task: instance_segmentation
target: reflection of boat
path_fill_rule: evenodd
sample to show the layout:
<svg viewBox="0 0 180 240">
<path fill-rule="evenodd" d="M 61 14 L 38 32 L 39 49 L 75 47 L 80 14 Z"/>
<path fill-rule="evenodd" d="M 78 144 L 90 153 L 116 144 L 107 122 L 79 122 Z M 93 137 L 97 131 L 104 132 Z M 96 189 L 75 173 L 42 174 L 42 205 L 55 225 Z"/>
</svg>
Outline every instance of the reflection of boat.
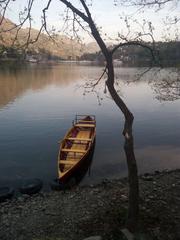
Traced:
<svg viewBox="0 0 180 240">
<path fill-rule="evenodd" d="M 94 147 L 96 131 L 96 125 L 95 116 L 89 116 L 77 115 L 75 121 L 73 122 L 73 126 L 67 133 L 61 143 L 60 146 L 58 158 L 58 177 L 61 183 L 65 183 L 78 171 L 82 168 L 85 163 L 92 153 Z"/>
</svg>

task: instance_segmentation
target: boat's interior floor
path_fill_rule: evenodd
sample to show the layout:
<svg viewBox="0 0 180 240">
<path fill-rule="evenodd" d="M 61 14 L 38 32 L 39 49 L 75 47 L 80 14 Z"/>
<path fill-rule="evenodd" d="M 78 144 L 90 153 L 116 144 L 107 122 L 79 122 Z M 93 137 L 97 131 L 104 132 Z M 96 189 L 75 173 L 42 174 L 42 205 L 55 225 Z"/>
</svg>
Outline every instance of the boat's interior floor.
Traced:
<svg viewBox="0 0 180 240">
<path fill-rule="evenodd" d="M 86 130 L 80 130 L 77 135 L 77 138 L 83 138 L 88 139 L 90 136 L 90 132 L 92 131 L 88 130 L 90 131 Z"/>
<path fill-rule="evenodd" d="M 72 152 L 68 152 L 67 155 L 66 160 L 64 161 L 63 162 L 64 165 L 63 172 L 68 170 L 73 164 L 74 163 L 80 160 L 84 153 Z M 90 143 L 87 141 L 75 140 L 72 145 L 71 148 L 71 150 L 86 150 L 87 146 Z M 80 130 L 77 135 L 76 138 L 81 139 L 89 139 L 90 137 L 91 130 Z M 64 162 L 66 161 L 66 163 Z"/>
</svg>

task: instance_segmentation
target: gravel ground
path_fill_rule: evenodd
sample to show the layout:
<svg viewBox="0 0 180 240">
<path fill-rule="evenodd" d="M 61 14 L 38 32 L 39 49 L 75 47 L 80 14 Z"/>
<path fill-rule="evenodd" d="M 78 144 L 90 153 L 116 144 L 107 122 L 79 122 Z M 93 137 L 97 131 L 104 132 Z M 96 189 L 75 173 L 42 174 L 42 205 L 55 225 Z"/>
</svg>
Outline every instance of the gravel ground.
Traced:
<svg viewBox="0 0 180 240">
<path fill-rule="evenodd" d="M 99 235 L 104 239 L 111 240 L 118 240 L 120 235 L 120 230 L 124 225 L 127 212 L 128 198 L 128 188 L 127 179 L 121 179 L 117 180 L 105 180 L 100 184 L 93 186 L 79 187 L 63 192 L 58 192 L 40 193 L 31 197 L 26 195 L 22 195 L 15 199 L 0 204 L 0 240 L 81 240 L 88 236 Z M 172 171 L 157 172 L 153 175 L 147 174 L 139 178 L 140 186 L 140 224 L 139 228 L 141 233 L 147 237 L 140 239 L 171 240 L 176 240 L 180 239 L 180 170 Z"/>
</svg>

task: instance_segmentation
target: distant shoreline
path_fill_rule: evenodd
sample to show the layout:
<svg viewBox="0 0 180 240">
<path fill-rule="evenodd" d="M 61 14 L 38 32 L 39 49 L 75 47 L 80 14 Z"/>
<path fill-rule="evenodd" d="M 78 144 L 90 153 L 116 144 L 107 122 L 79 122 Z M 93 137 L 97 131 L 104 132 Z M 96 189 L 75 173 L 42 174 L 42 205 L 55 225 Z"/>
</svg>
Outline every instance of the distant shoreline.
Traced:
<svg viewBox="0 0 180 240">
<path fill-rule="evenodd" d="M 22 64 L 30 65 L 47 64 L 78 64 L 82 66 L 105 66 L 105 63 L 94 60 L 62 60 L 36 60 L 38 61 L 33 60 L 33 61 L 21 59 L 12 58 L 8 58 L 4 59 L 5 58 L 0 58 L 0 63 L 4 65 L 15 64 L 13 63 Z M 119 63 L 115 61 L 114 63 L 114 67 L 117 68 L 146 68 L 150 66 L 148 64 L 142 65 L 143 64 L 138 65 L 132 64 L 123 63 L 119 64 Z M 171 65 L 169 66 L 163 66 L 163 68 L 174 68 L 179 69 L 180 67 L 180 65 Z M 152 68 L 155 68 L 159 66 L 157 66 L 152 66 Z"/>
</svg>

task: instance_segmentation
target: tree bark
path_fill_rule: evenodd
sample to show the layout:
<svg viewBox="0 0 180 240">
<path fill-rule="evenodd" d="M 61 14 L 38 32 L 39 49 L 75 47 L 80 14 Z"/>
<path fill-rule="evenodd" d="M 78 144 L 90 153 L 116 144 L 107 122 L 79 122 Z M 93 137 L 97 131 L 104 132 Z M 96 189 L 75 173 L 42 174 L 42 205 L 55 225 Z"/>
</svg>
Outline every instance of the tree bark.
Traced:
<svg viewBox="0 0 180 240">
<path fill-rule="evenodd" d="M 132 232 L 136 231 L 136 230 L 138 226 L 139 205 L 139 186 L 138 179 L 137 166 L 134 152 L 133 135 L 130 138 L 125 136 L 124 150 L 125 150 L 128 168 L 128 172 L 129 188 L 129 203 L 128 212 L 127 225 L 128 229 Z"/>
<path fill-rule="evenodd" d="M 132 129 L 133 123 L 133 119 L 134 119 L 133 115 L 129 110 L 126 105 L 117 93 L 117 92 L 114 87 L 114 72 L 113 61 L 112 56 L 109 56 L 107 63 L 108 75 L 108 79 L 106 83 L 111 96 L 114 101 L 123 113 L 125 118 L 125 122 L 124 126 L 123 133 L 125 139 L 124 146 L 124 150 L 126 155 L 128 170 L 129 192 L 129 201 L 128 212 L 127 225 L 128 229 L 132 232 L 136 231 L 136 230 L 138 226 L 139 204 L 139 187 L 138 178 L 137 165 L 135 156 L 134 151 L 134 143 Z"/>
</svg>

